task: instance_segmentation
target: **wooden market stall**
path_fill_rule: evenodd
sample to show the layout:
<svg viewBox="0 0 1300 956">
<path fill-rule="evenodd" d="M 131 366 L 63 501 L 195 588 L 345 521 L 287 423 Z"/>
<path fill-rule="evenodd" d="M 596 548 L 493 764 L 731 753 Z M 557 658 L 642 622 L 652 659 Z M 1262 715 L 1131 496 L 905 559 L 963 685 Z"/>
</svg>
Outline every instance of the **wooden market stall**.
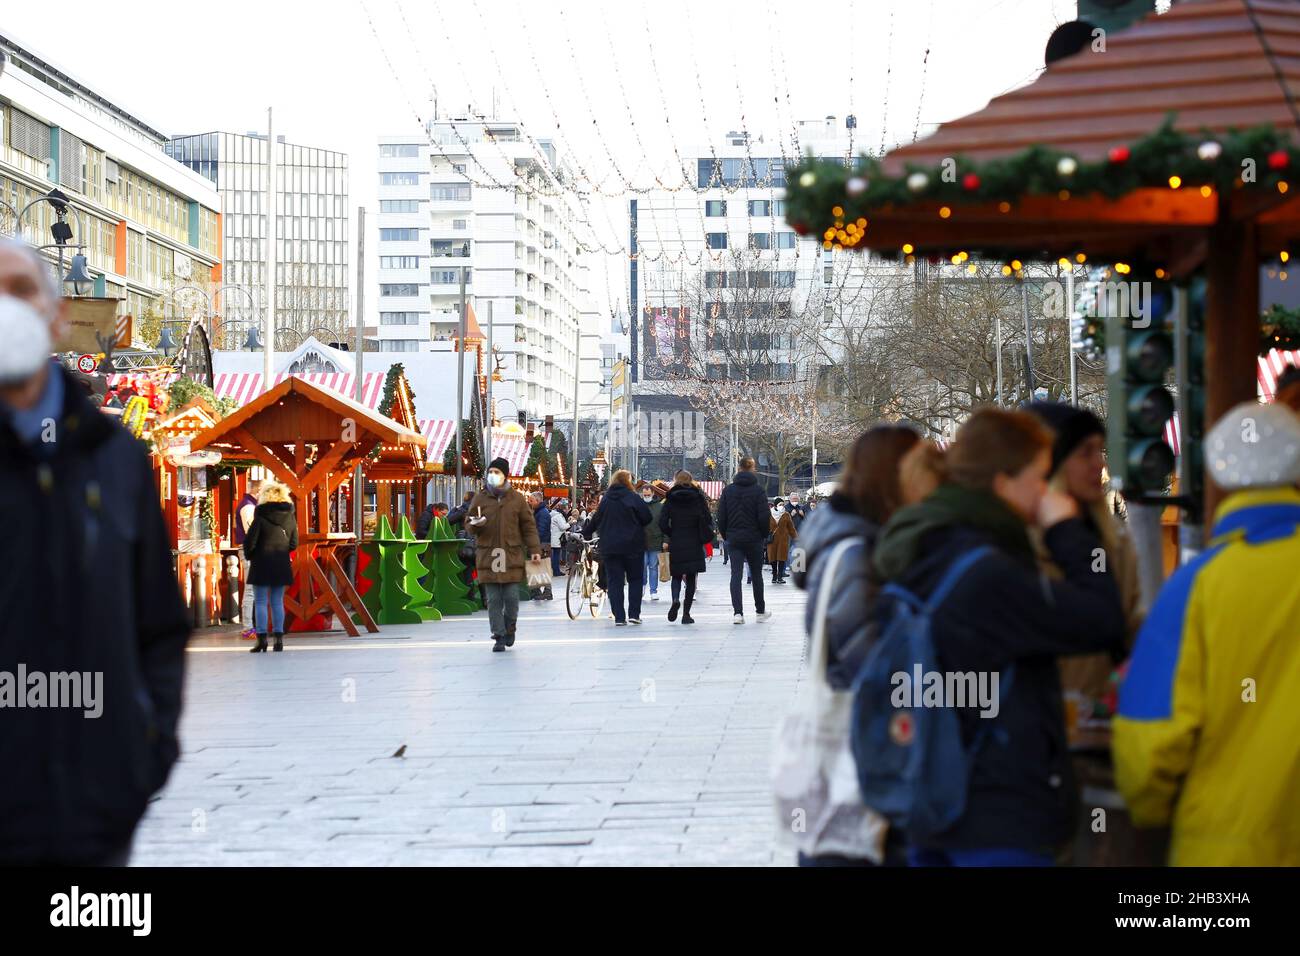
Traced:
<svg viewBox="0 0 1300 956">
<path fill-rule="evenodd" d="M 427 454 L 427 441 L 422 443 L 382 442 L 372 451 L 363 464 L 363 474 L 368 486 L 372 484 L 376 502 L 375 515 L 387 515 L 391 525 L 396 527 L 403 515 L 413 524 L 427 503 L 426 489 L 428 485 Z M 393 365 L 385 385 L 385 396 L 378 410 L 410 432 L 423 434 L 425 428 L 417 418 L 410 387 L 401 365 Z"/>
<path fill-rule="evenodd" d="M 356 544 L 355 534 L 332 531 L 330 497 L 350 476 L 353 468 L 378 445 L 425 445 L 423 436 L 327 388 L 291 376 L 192 439 L 192 450 L 215 449 L 228 458 L 254 459 L 290 489 L 295 503 L 300 543 L 293 560 L 295 591 L 285 599 L 286 610 L 301 622 L 310 621 L 322 611 L 331 611 L 350 636 L 360 633 L 344 607 L 350 605 L 369 632 L 378 628 L 362 603 L 338 558 L 338 550 Z"/>
<path fill-rule="evenodd" d="M 1107 35 L 1104 50 L 1085 49 L 1049 65 L 1034 83 L 993 99 L 984 109 L 942 125 L 932 136 L 851 169 L 824 162 L 792 173 L 786 209 L 794 230 L 822 237 L 826 249 L 847 248 L 965 262 L 965 256 L 1004 261 L 1004 275 L 1020 274 L 1021 261 L 1113 264 L 1117 272 L 1178 281 L 1201 269 L 1206 277 L 1205 369 L 1207 384 L 1205 422 L 1214 422 L 1233 405 L 1256 398 L 1260 308 L 1259 269 L 1262 262 L 1286 263 L 1300 235 L 1300 190 L 1292 191 L 1290 180 L 1299 176 L 1300 5 L 1269 0 L 1200 0 L 1175 4 L 1168 12 Z M 1220 492 L 1207 480 L 1205 512 L 1212 514 Z"/>
</svg>

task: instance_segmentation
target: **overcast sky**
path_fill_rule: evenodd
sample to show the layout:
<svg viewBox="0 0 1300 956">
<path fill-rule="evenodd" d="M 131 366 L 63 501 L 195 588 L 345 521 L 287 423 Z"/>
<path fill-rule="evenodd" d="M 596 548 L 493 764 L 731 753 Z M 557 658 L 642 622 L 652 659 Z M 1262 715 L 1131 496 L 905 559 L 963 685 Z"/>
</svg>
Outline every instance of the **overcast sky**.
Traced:
<svg viewBox="0 0 1300 956">
<path fill-rule="evenodd" d="M 614 163 L 636 186 L 653 184 L 655 174 L 679 183 L 672 144 L 685 156 L 699 154 L 741 125 L 771 141 L 788 136 L 793 120 L 856 114 L 860 139 L 868 149 L 912 139 L 916 131 L 979 108 L 992 97 L 1032 80 L 1042 66 L 1045 41 L 1056 24 L 1074 18 L 1075 0 L 855 0 L 829 4 L 764 0 L 712 4 L 695 0 L 487 0 L 444 3 L 427 0 L 229 0 L 197 4 L 139 0 L 63 0 L 59 4 L 6 3 L 4 29 L 122 107 L 167 133 L 265 130 L 267 105 L 275 108 L 276 132 L 292 142 L 344 151 L 350 155 L 352 205 L 376 210 L 376 138 L 382 134 L 420 133 L 436 87 L 441 115 L 472 105 L 482 113 L 522 120 L 534 137 L 552 136 L 609 192 L 622 188 Z M 626 243 L 626 203 L 612 200 L 591 216 L 600 240 L 613 247 Z M 625 296 L 623 262 L 613 258 L 593 270 L 598 304 Z"/>
</svg>

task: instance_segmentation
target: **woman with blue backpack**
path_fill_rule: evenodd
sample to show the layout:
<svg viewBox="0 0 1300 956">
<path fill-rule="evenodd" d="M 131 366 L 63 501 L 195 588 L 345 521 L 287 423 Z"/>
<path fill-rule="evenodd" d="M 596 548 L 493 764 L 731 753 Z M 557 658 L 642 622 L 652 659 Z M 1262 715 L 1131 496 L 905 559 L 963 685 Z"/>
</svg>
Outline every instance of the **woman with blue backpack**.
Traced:
<svg viewBox="0 0 1300 956">
<path fill-rule="evenodd" d="M 871 553 L 880 529 L 898 508 L 927 496 L 936 482 L 919 464 L 936 448 L 908 426 L 877 425 L 860 436 L 850 450 L 837 488 L 826 504 L 806 517 L 790 563 L 795 585 L 809 592 L 805 613 L 809 667 L 817 666 L 820 673 L 810 673 L 807 681 L 840 696 L 846 696 L 876 634 L 866 610 L 872 604 Z M 797 845 L 799 866 L 906 865 L 906 843 L 901 831 L 888 829 L 878 853 L 862 849 L 871 824 L 865 806 L 857 807 L 859 818 L 850 826 L 844 825 L 854 809 L 828 805 L 823 812 L 809 812 L 815 804 L 805 795 L 795 793 L 792 802 L 805 811 L 805 825 Z M 835 744 L 848 752 L 847 724 L 837 731 Z M 855 786 L 850 782 L 850 799 L 859 804 Z M 814 784 L 812 790 L 834 789 Z"/>
<path fill-rule="evenodd" d="M 1073 794 L 1057 658 L 1123 648 L 1126 631 L 1119 590 L 1107 563 L 1095 560 L 1103 546 L 1072 497 L 1048 488 L 1053 434 L 1029 413 L 986 407 L 977 411 L 961 428 L 943 460 L 944 482 L 925 500 L 896 512 L 878 537 L 872 560 L 882 587 L 873 612 L 878 638 L 856 681 L 852 744 L 865 801 L 908 833 L 911 865 L 972 866 L 1047 866 L 1071 835 Z M 1061 577 L 1054 580 L 1039 571 L 1029 527 L 1036 524 Z"/>
</svg>

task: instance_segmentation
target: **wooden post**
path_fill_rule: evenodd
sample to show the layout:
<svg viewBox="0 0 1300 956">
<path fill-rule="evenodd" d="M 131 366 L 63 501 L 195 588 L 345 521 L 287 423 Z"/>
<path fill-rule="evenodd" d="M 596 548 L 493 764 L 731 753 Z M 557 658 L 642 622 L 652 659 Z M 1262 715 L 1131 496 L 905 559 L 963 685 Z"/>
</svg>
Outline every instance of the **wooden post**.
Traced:
<svg viewBox="0 0 1300 956">
<path fill-rule="evenodd" d="M 1259 341 L 1259 290 L 1257 232 L 1253 222 L 1231 219 L 1229 196 L 1220 198 L 1219 221 L 1210 229 L 1206 267 L 1207 275 L 1205 345 L 1206 411 L 1206 431 L 1235 405 L 1257 397 L 1257 361 Z M 1205 480 L 1205 528 L 1212 527 L 1215 509 L 1224 496 L 1207 472 Z"/>
</svg>

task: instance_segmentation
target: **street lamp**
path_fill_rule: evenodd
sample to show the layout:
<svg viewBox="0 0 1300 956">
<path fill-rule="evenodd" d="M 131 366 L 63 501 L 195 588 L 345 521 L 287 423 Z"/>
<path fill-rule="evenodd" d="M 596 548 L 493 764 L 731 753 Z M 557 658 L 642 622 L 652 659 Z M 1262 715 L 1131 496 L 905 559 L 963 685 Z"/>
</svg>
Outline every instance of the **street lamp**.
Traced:
<svg viewBox="0 0 1300 956">
<path fill-rule="evenodd" d="M 73 256 L 71 267 L 67 275 L 63 277 L 64 283 L 72 283 L 76 297 L 85 295 L 82 286 L 93 283 L 93 278 L 87 271 L 87 258 L 84 254 L 78 253 Z"/>
<path fill-rule="evenodd" d="M 176 350 L 177 346 L 169 325 L 164 324 L 161 329 L 159 339 L 157 344 L 157 348 L 166 358 L 170 358 L 172 352 Z"/>
</svg>

